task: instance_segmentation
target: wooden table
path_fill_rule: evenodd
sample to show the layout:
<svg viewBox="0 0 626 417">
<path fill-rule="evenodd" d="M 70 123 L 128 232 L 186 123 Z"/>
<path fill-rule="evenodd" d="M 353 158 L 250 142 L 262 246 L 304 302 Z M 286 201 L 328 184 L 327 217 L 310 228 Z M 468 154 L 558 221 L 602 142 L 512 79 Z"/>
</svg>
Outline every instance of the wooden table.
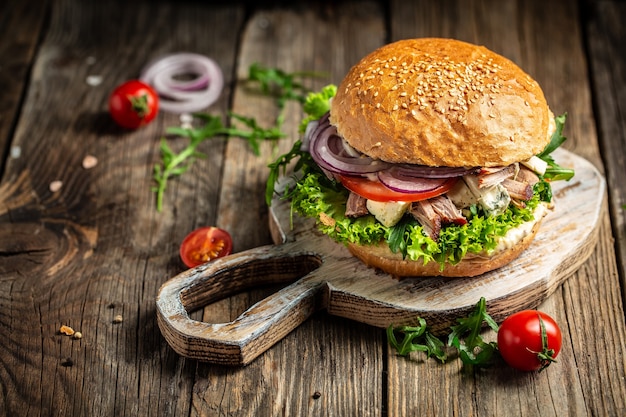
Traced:
<svg viewBox="0 0 626 417">
<path fill-rule="evenodd" d="M 626 414 L 626 329 L 624 317 L 625 202 L 626 106 L 625 3 L 616 0 L 584 1 L 347 1 L 247 5 L 243 2 L 148 1 L 4 0 L 0 5 L 0 128 L 2 178 L 0 192 L 0 416 L 235 416 L 246 415 L 387 416 L 454 415 L 458 416 L 571 415 L 618 416 Z M 278 115 L 274 102 L 249 92 L 242 81 L 253 62 L 290 71 L 320 71 L 329 76 L 308 81 L 311 88 L 339 82 L 351 65 L 374 48 L 396 39 L 425 36 L 453 37 L 485 45 L 515 61 L 541 83 L 554 113 L 568 112 L 565 148 L 591 161 L 606 177 L 608 195 L 603 210 L 598 244 L 590 259 L 539 307 L 556 318 L 564 331 L 564 346 L 558 362 L 543 373 L 520 373 L 502 365 L 467 374 L 457 359 L 445 364 L 416 355 L 411 361 L 393 354 L 383 330 L 319 312 L 246 367 L 225 367 L 182 358 L 164 341 L 156 322 L 155 298 L 162 283 L 184 270 L 177 253 L 182 238 L 196 227 L 215 224 L 232 232 L 236 252 L 270 243 L 264 191 L 268 162 L 298 137 L 299 106 L 288 105 L 284 128 L 289 138 L 279 141 L 278 150 L 266 142 L 257 157 L 243 140 L 216 138 L 200 145 L 207 158 L 196 162 L 191 170 L 169 184 L 162 213 L 155 210 L 152 171 L 160 157 L 159 142 L 167 127 L 179 124 L 178 115 L 161 113 L 155 122 L 135 132 L 117 129 L 106 114 L 107 97 L 116 84 L 136 76 L 148 61 L 168 52 L 192 51 L 217 60 L 226 77 L 226 89 L 208 112 L 226 117 L 229 111 L 253 117 L 266 126 Z M 203 309 L 194 317 L 209 322 L 229 321 L 276 289 L 257 289 L 227 298 Z M 83 339 L 73 339 L 58 333 L 63 324 L 80 331 Z M 80 165 L 87 154 L 97 157 L 98 165 L 88 170 Z M 50 183 L 62 180 L 61 190 L 52 193 Z M 170 144 L 179 150 L 186 142 L 174 138 Z M 87 83 L 89 76 L 97 76 L 101 83 Z"/>
</svg>

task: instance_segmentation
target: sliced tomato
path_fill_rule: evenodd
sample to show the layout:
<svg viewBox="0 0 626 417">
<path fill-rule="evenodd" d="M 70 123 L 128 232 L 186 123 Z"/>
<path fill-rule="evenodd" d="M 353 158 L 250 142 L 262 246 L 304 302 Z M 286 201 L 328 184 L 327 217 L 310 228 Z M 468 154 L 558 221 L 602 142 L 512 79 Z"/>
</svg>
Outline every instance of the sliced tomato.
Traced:
<svg viewBox="0 0 626 417">
<path fill-rule="evenodd" d="M 385 187 L 381 182 L 370 180 L 364 177 L 338 175 L 340 181 L 345 188 L 367 199 L 382 202 L 394 201 L 411 202 L 424 200 L 438 196 L 447 192 L 455 185 L 458 179 L 454 178 L 447 180 L 439 187 L 424 192 L 410 193 L 398 192 Z"/>
<path fill-rule="evenodd" d="M 221 228 L 213 227 L 203 227 L 193 231 L 187 235 L 181 244 L 180 249 L 180 256 L 183 262 L 187 267 L 192 268 L 217 258 L 228 255 L 232 252 L 232 239 L 229 233 Z"/>
</svg>

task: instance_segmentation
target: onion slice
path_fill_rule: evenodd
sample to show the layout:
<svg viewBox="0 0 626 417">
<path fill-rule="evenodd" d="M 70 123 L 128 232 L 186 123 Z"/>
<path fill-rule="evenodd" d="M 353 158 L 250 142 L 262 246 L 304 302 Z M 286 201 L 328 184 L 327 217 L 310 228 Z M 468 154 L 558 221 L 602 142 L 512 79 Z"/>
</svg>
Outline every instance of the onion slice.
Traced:
<svg viewBox="0 0 626 417">
<path fill-rule="evenodd" d="M 222 71 L 216 62 L 205 56 L 193 53 L 177 53 L 162 57 L 148 64 L 141 72 L 140 79 L 153 87 L 158 93 L 160 97 L 160 106 L 163 110 L 174 113 L 191 113 L 206 109 L 218 99 L 222 91 L 224 83 Z M 193 75 L 191 80 L 184 80 L 179 77 Z"/>
<path fill-rule="evenodd" d="M 330 124 L 327 114 L 319 120 L 318 126 L 313 129 L 308 139 L 309 145 L 309 152 L 316 163 L 322 168 L 333 173 L 355 175 L 360 175 L 376 172 L 387 168 L 391 165 L 383 161 L 377 160 L 360 153 L 348 152 L 344 144 L 344 140 L 338 135 L 336 127 Z"/>
<path fill-rule="evenodd" d="M 393 167 L 377 173 L 378 180 L 386 187 L 391 190 L 403 193 L 420 193 L 432 191 L 446 184 L 451 179 L 447 178 L 424 178 L 404 175 L 404 173 L 399 167 Z"/>
</svg>

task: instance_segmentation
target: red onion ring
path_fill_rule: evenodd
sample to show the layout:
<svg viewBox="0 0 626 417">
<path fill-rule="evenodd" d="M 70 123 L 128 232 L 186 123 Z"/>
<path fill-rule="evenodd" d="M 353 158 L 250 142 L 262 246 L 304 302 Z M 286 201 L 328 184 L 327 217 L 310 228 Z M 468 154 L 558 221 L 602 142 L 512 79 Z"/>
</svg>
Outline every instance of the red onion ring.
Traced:
<svg viewBox="0 0 626 417">
<path fill-rule="evenodd" d="M 324 116 L 319 122 L 318 126 L 312 131 L 309 140 L 309 152 L 316 163 L 322 168 L 333 173 L 346 174 L 365 174 L 379 171 L 388 167 L 390 165 L 383 161 L 373 159 L 362 154 L 356 157 L 348 154 L 343 145 L 343 140 L 337 133 L 336 127 L 332 126 L 328 120 L 328 116 Z"/>
<path fill-rule="evenodd" d="M 331 125 L 328 112 L 316 123 L 311 122 L 307 127 L 303 141 L 303 149 L 308 150 L 316 163 L 325 170 L 333 173 L 347 175 L 361 175 L 377 173 L 380 181 L 390 189 L 401 192 L 413 192 L 428 191 L 429 186 L 436 188 L 442 185 L 443 181 L 438 181 L 462 176 L 477 172 L 478 168 L 450 167 L 434 167 L 421 165 L 403 164 L 393 164 L 380 160 L 374 159 L 354 149 L 343 139 L 338 135 L 336 127 Z M 413 186 L 409 185 L 409 181 L 415 184 Z M 438 180 L 433 182 L 428 180 Z"/>
<path fill-rule="evenodd" d="M 450 178 L 423 178 L 404 175 L 402 170 L 397 167 L 391 167 L 391 168 L 378 172 L 377 175 L 379 180 L 383 185 L 391 190 L 404 193 L 418 193 L 431 191 L 444 185 Z"/>
<path fill-rule="evenodd" d="M 153 87 L 160 94 L 160 106 L 163 110 L 175 113 L 193 113 L 207 108 L 219 98 L 224 84 L 222 71 L 216 62 L 205 56 L 193 53 L 177 53 L 160 58 L 148 64 L 141 72 L 140 79 Z M 193 74 L 197 76 L 190 80 L 179 80 L 176 76 Z"/>
</svg>

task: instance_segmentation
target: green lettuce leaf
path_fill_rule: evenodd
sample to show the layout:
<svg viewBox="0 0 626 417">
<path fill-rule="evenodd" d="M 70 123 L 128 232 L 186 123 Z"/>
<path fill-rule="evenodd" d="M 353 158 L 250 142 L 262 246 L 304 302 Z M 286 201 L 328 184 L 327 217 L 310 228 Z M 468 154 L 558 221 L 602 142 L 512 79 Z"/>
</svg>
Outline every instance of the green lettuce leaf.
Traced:
<svg viewBox="0 0 626 417">
<path fill-rule="evenodd" d="M 362 245 L 371 245 L 386 242 L 394 253 L 401 253 L 403 257 L 415 261 L 422 260 L 425 264 L 432 261 L 438 262 L 442 267 L 446 263 L 455 264 L 462 260 L 468 253 L 490 253 L 496 249 L 499 237 L 504 236 L 507 231 L 533 219 L 533 212 L 542 198 L 537 194 L 528 201 L 524 209 L 511 205 L 503 214 L 496 216 L 486 216 L 478 207 L 468 211 L 468 223 L 461 226 L 453 224 L 443 226 L 437 242 L 425 234 L 421 225 L 411 215 L 406 215 L 399 223 L 392 227 L 387 227 L 375 220 L 374 216 L 368 215 L 354 219 L 345 216 L 345 207 L 348 195 L 348 191 L 328 178 L 318 170 L 308 169 L 304 176 L 285 197 L 291 199 L 292 209 L 301 215 L 317 219 L 318 229 L 340 243 L 354 243 Z"/>
</svg>

